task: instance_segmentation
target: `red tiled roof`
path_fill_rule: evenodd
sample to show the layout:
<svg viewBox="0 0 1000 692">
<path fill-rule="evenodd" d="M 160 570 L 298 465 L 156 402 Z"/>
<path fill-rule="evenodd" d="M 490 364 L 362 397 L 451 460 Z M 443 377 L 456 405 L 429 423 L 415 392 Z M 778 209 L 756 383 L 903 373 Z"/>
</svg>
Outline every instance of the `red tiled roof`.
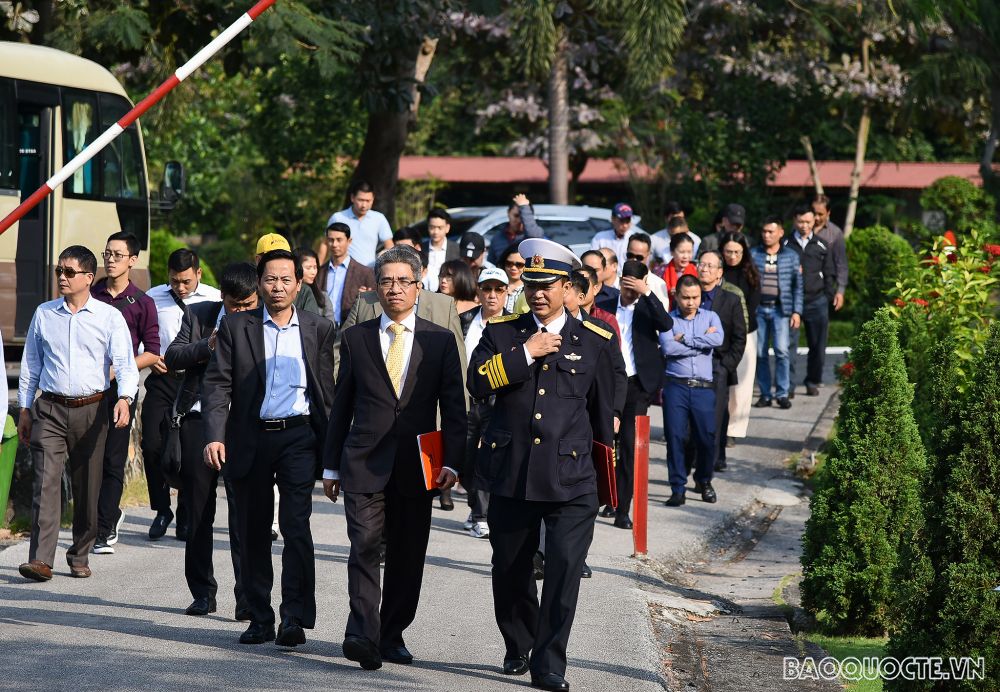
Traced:
<svg viewBox="0 0 1000 692">
<path fill-rule="evenodd" d="M 549 170 L 540 159 L 525 157 L 463 157 L 403 156 L 400 162 L 400 179 L 410 180 L 431 177 L 450 183 L 505 184 L 546 183 Z M 867 162 L 862 175 L 861 187 L 871 189 L 923 189 L 941 177 L 959 176 L 981 185 L 978 163 Z M 584 184 L 622 184 L 629 182 L 629 175 L 623 161 L 614 159 L 590 159 L 578 182 Z M 790 188 L 811 187 L 812 183 L 807 162 L 803 160 L 791 160 L 779 171 L 770 185 L 774 187 Z M 821 161 L 817 163 L 820 177 L 825 188 L 848 188 L 853 161 Z"/>
</svg>

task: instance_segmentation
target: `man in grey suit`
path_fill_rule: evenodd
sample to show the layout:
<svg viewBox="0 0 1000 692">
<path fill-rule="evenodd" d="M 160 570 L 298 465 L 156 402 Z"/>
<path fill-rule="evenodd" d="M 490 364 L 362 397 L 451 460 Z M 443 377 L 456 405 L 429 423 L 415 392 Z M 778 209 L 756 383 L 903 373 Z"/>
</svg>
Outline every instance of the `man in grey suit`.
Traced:
<svg viewBox="0 0 1000 692">
<path fill-rule="evenodd" d="M 418 290 L 416 313 L 418 317 L 450 330 L 455 336 L 464 373 L 467 363 L 467 355 L 465 351 L 463 333 L 454 300 L 449 296 L 438 293 L 433 293 L 423 290 Z M 337 332 L 334 349 L 335 366 L 333 371 L 339 374 L 340 343 L 343 332 L 352 325 L 381 317 L 383 310 L 376 291 L 365 291 L 360 294 Z"/>
</svg>

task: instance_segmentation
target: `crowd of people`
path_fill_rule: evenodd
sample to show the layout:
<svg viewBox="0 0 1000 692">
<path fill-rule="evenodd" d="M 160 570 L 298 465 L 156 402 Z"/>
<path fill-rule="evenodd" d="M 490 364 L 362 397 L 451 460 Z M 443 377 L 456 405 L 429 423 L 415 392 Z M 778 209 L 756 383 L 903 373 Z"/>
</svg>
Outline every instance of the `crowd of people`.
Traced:
<svg viewBox="0 0 1000 692">
<path fill-rule="evenodd" d="M 217 289 L 203 282 L 198 253 L 179 249 L 167 259 L 168 282 L 143 293 L 130 278 L 141 248 L 129 232 L 111 234 L 102 253 L 104 276 L 97 281 L 97 256 L 81 245 L 63 249 L 55 269 L 61 298 L 39 306 L 28 329 L 20 377 L 18 434 L 30 447 L 35 475 L 29 558 L 19 572 L 33 581 L 52 579 L 59 525 L 61 480 L 67 459 L 74 497 L 73 542 L 66 555 L 72 577 L 91 577 L 90 554 L 115 554 L 124 515 L 121 502 L 131 423 L 137 412 L 140 370 L 147 370 L 141 411 L 143 463 L 154 517 L 147 538 L 159 541 L 172 525 L 185 546 L 185 576 L 192 598 L 187 615 L 215 613 L 218 586 L 213 567 L 213 529 L 220 476 L 226 488 L 237 619 L 249 623 L 239 642 L 300 646 L 316 621 L 315 570 L 310 520 L 313 488 L 319 479 L 329 500 L 343 498 L 351 547 L 348 570 L 349 612 L 343 654 L 366 669 L 413 661 L 402 636 L 416 613 L 435 497 L 440 510 L 454 510 L 451 488 L 461 482 L 469 509 L 464 529 L 493 547 L 493 592 L 497 622 L 506 646 L 504 674 L 530 674 L 535 687 L 565 690 L 566 648 L 596 516 L 612 518 L 614 527 L 631 530 L 637 417 L 661 404 L 672 507 L 685 505 L 689 482 L 704 502 L 717 502 L 713 476 L 727 468 L 726 449 L 747 434 L 751 406 L 789 408 L 795 392 L 794 351 L 803 324 L 810 353 L 802 382 L 806 395 L 819 395 L 830 310 L 841 309 L 848 276 L 843 234 L 829 219 L 828 198 L 795 208 L 787 236 L 781 216 L 765 218 L 753 243 L 742 205 L 727 204 L 703 238 L 690 229 L 682 204 L 670 203 L 664 229 L 651 234 L 634 227 L 632 206 L 620 202 L 581 258 L 545 237 L 526 195 L 513 197 L 506 227 L 487 242 L 476 232 L 449 239 L 451 219 L 442 208 L 429 212 L 426 237 L 406 228 L 393 233 L 368 184 L 359 181 L 350 190 L 351 206 L 331 216 L 319 246 L 293 249 L 279 233 L 260 237 L 253 262 L 236 261 L 222 269 Z M 617 501 L 600 506 L 592 446 L 596 442 L 616 450 Z M 441 454 L 430 482 L 422 476 L 417 436 L 439 431 Z M 271 609 L 271 542 L 282 540 L 280 613 Z"/>
</svg>

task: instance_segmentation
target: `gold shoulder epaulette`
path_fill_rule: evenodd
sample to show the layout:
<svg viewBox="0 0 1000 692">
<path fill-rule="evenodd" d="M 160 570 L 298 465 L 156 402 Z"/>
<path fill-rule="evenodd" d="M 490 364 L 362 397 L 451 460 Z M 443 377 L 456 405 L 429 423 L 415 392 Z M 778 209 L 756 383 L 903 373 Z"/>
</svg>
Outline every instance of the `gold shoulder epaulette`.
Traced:
<svg viewBox="0 0 1000 692">
<path fill-rule="evenodd" d="M 613 336 L 612 332 L 599 327 L 591 322 L 586 321 L 582 323 L 584 327 L 597 334 L 605 339 L 610 340 Z"/>
<path fill-rule="evenodd" d="M 489 318 L 488 323 L 491 324 L 502 323 L 515 320 L 523 316 L 518 313 L 514 313 L 507 315 L 497 315 L 491 318 Z"/>
</svg>

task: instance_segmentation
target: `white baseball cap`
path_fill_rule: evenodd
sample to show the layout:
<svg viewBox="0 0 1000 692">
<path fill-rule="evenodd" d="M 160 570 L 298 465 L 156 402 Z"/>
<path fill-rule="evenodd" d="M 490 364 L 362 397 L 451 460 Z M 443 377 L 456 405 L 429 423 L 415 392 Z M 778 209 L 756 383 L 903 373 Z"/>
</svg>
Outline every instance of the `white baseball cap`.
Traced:
<svg viewBox="0 0 1000 692">
<path fill-rule="evenodd" d="M 488 281 L 497 281 L 505 285 L 509 285 L 509 280 L 506 273 L 502 270 L 496 267 L 486 267 L 480 273 L 478 279 L 478 284 L 482 284 Z"/>
</svg>

